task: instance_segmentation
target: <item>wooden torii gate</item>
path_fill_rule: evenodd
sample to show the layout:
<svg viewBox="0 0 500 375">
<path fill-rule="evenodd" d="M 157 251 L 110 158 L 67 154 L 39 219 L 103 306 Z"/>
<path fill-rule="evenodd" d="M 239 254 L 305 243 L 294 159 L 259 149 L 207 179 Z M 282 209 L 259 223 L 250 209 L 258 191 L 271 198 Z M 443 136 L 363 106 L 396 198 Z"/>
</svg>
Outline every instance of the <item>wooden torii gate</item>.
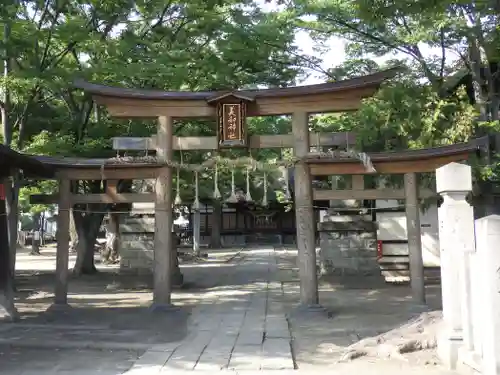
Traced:
<svg viewBox="0 0 500 375">
<path fill-rule="evenodd" d="M 106 106 L 111 116 L 131 118 L 159 118 L 155 144 L 157 160 L 166 162 L 172 159 L 174 148 L 183 150 L 241 146 L 246 147 L 293 147 L 295 157 L 301 158 L 309 155 L 311 143 L 316 137 L 311 137 L 309 130 L 309 114 L 316 113 L 349 111 L 358 109 L 362 99 L 371 96 L 385 80 L 395 76 L 397 69 L 392 69 L 367 76 L 338 82 L 297 87 L 217 92 L 167 92 L 125 89 L 80 82 L 76 85 L 93 96 L 95 103 Z M 301 293 L 301 304 L 309 306 L 318 304 L 313 206 L 312 202 L 311 169 L 306 163 L 298 163 L 295 167 L 295 201 Z M 155 233 L 155 256 L 163 248 L 172 253 L 173 240 L 170 228 L 173 222 L 172 209 L 172 167 L 160 168 L 156 186 L 155 220 L 157 229 Z M 248 139 L 244 120 L 247 116 L 292 115 L 292 135 Z M 217 137 L 188 139 L 174 138 L 174 118 L 207 117 L 217 118 L 219 125 Z M 160 264 L 155 270 L 155 303 L 170 304 L 169 266 Z M 236 128 L 232 130 L 231 109 L 236 111 Z M 320 138 L 320 145 L 331 145 L 331 141 L 322 143 Z M 262 141 L 275 140 L 268 143 Z"/>
<path fill-rule="evenodd" d="M 90 94 L 95 102 L 106 107 L 112 116 L 126 118 L 158 118 L 156 137 L 139 141 L 156 150 L 156 163 L 115 164 L 102 160 L 57 160 L 44 157 L 44 161 L 59 168 L 60 188 L 57 199 L 60 209 L 67 209 L 74 203 L 104 202 L 109 203 L 155 202 L 154 306 L 167 307 L 171 305 L 171 289 L 172 255 L 175 251 L 172 231 L 173 177 L 171 164 L 174 150 L 209 150 L 226 147 L 274 148 L 293 147 L 296 159 L 294 178 L 294 200 L 296 216 L 300 283 L 300 300 L 302 307 L 318 306 L 318 287 L 316 271 L 315 228 L 312 199 L 406 199 L 411 276 L 415 299 L 425 300 L 423 284 L 423 270 L 421 250 L 417 184 L 416 172 L 433 172 L 437 167 L 453 161 L 464 160 L 479 147 L 475 142 L 429 150 L 408 151 L 400 153 L 380 153 L 368 155 L 375 169 L 370 171 L 358 159 L 336 155 L 322 156 L 311 152 L 311 145 L 338 146 L 352 142 L 352 135 L 343 133 L 327 134 L 309 134 L 309 114 L 349 111 L 359 109 L 362 99 L 373 95 L 381 83 L 397 74 L 396 68 L 367 76 L 332 83 L 284 88 L 223 92 L 170 92 L 119 88 L 79 82 L 75 85 Z M 155 194 L 120 194 L 110 189 L 104 194 L 72 195 L 69 190 L 69 179 L 96 179 L 111 180 L 120 178 L 135 179 L 156 178 Z M 265 116 L 270 115 L 292 115 L 292 134 L 247 136 L 245 122 L 246 116 Z M 174 137 L 174 118 L 207 117 L 218 118 L 218 132 L 216 137 Z M 405 191 L 391 189 L 365 190 L 360 176 L 373 172 L 405 174 Z M 353 190 L 346 191 L 322 190 L 313 191 L 310 176 L 355 174 Z M 58 244 L 58 270 L 60 283 L 59 292 L 56 291 L 56 302 L 66 303 L 67 279 L 67 258 L 68 242 Z M 66 233 L 57 238 L 67 236 L 69 218 L 68 214 L 59 215 L 58 230 Z"/>
</svg>

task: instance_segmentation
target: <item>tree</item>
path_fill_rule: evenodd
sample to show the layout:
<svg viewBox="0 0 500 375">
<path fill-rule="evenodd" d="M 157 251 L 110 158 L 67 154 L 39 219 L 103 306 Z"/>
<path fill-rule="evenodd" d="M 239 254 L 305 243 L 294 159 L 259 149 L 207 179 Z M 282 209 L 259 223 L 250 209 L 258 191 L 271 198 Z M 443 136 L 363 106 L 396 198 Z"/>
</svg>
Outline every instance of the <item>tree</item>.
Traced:
<svg viewBox="0 0 500 375">
<path fill-rule="evenodd" d="M 376 56 L 398 53 L 416 63 L 425 78 L 436 92 L 440 92 L 448 75 L 459 67 L 464 67 L 468 73 L 472 74 L 481 121 L 498 121 L 499 87 L 495 77 L 498 67 L 500 46 L 498 25 L 499 21 L 498 6 L 495 1 L 480 0 L 476 1 L 449 1 L 431 2 L 423 0 L 415 1 L 346 0 L 340 1 L 323 0 L 311 1 L 295 0 L 294 4 L 299 14 L 313 16 L 313 21 L 300 21 L 298 26 L 307 30 L 320 42 L 327 37 L 336 36 L 345 38 L 349 41 L 348 53 L 357 58 L 370 54 Z M 425 47 L 434 49 L 435 53 L 426 57 L 423 51 Z"/>
<path fill-rule="evenodd" d="M 3 198 L 0 202 L 0 268 L 1 266 L 0 275 L 0 318 L 3 320 L 15 320 L 18 315 L 14 305 L 14 301 L 12 281 L 12 276 L 10 272 L 9 255 L 10 252 L 8 246 L 8 226 L 4 201 Z"/>
<path fill-rule="evenodd" d="M 11 121 L 11 91 L 8 83 L 11 72 L 12 54 L 10 47 L 11 41 L 12 18 L 15 8 L 13 4 L 9 2 L 2 7 L 0 14 L 0 18 L 3 24 L 2 37 L 2 62 L 3 68 L 0 104 L 0 119 L 2 124 L 0 136 L 2 135 L 3 144 L 7 146 L 11 145 L 12 139 L 13 127 Z M 12 180 L 9 179 L 4 185 L 6 199 L 5 200 L 8 229 L 10 260 L 10 273 L 13 275 L 15 271 L 15 259 L 17 240 L 17 223 L 18 219 L 17 196 L 17 192 L 16 175 L 12 175 Z"/>
<path fill-rule="evenodd" d="M 385 84 L 380 89 L 373 97 L 364 100 L 360 109 L 355 112 L 336 115 L 329 115 L 317 116 L 313 125 L 322 131 L 355 131 L 358 136 L 359 147 L 366 151 L 403 150 L 408 149 L 432 147 L 466 141 L 473 135 L 475 111 L 469 102 L 463 87 L 458 89 L 456 93 L 447 97 L 443 97 L 436 92 L 431 84 L 422 81 L 422 75 L 408 67 L 399 74 L 396 78 Z M 369 67 L 368 72 L 384 69 L 389 66 L 380 66 L 372 60 L 361 60 L 357 59 L 348 61 L 340 66 L 331 69 L 331 75 L 341 79 L 352 78 L 363 74 L 363 67 Z M 400 66 L 402 62 L 389 62 Z"/>
<path fill-rule="evenodd" d="M 374 96 L 364 100 L 359 110 L 351 113 L 316 116 L 311 125 L 319 131 L 351 131 L 356 133 L 358 142 L 357 148 L 366 152 L 393 151 L 434 147 L 468 141 L 474 134 L 477 111 L 470 103 L 463 86 L 453 95 L 442 97 L 431 84 L 422 79 L 421 73 L 408 67 L 394 79 L 384 84 Z M 363 73 L 363 69 L 368 67 L 377 71 L 388 67 L 379 66 L 373 60 L 352 60 L 332 69 L 330 74 L 340 79 L 352 78 Z M 401 176 L 390 176 L 386 182 L 397 186 L 402 184 Z M 422 184 L 427 186 L 433 183 L 434 176 L 423 174 Z M 402 62 L 396 62 L 399 66 Z"/>
<path fill-rule="evenodd" d="M 133 121 L 121 122 L 109 119 L 104 111 L 93 104 L 91 98 L 71 87 L 76 74 L 81 78 L 92 81 L 124 86 L 172 90 L 187 89 L 196 90 L 232 87 L 281 86 L 292 84 L 301 71 L 300 58 L 293 44 L 293 19 L 285 12 L 264 13 L 251 1 L 197 1 L 193 2 L 123 1 L 111 2 L 87 2 L 65 3 L 20 1 L 11 9 L 12 29 L 7 46 L 11 52 L 12 69 L 7 80 L 2 81 L 2 87 L 10 87 L 11 105 L 9 117 L 12 128 L 12 145 L 25 152 L 53 155 L 88 157 L 114 157 L 109 138 L 121 135 L 147 136 L 153 133 L 157 125 L 146 121 Z M 94 236 L 102 221 L 103 213 L 111 208 L 107 205 L 89 205 L 73 209 L 77 233 L 89 235 L 77 244 L 78 252 L 75 273 L 94 272 L 93 257 Z M 215 124 L 205 121 L 184 121 L 176 129 L 177 134 L 215 134 Z M 101 181 L 80 181 L 75 183 L 74 189 L 90 192 L 101 192 L 104 187 Z M 205 155 L 190 155 L 194 160 Z M 33 35 L 29 40 L 24 35 Z"/>
<path fill-rule="evenodd" d="M 35 194 L 47 194 L 52 193 L 55 189 L 55 185 L 54 181 L 41 181 L 39 182 L 31 182 L 28 186 L 24 186 L 20 191 L 19 198 L 19 204 L 21 212 L 30 214 L 31 218 L 31 224 L 30 228 L 35 232 L 40 232 L 43 218 L 44 218 L 46 212 L 55 212 L 55 205 L 34 204 L 30 204 L 30 195 Z M 40 255 L 39 244 L 33 236 L 31 255 Z"/>
</svg>

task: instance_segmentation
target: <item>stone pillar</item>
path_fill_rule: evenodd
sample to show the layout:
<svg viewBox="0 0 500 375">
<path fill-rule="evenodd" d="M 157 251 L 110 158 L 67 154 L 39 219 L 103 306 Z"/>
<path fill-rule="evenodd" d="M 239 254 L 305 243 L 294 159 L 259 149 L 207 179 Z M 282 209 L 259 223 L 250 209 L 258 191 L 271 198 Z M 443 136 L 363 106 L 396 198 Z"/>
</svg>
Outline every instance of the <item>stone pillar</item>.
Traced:
<svg viewBox="0 0 500 375">
<path fill-rule="evenodd" d="M 437 169 L 436 174 L 436 181 L 437 191 L 443 198 L 443 204 L 438 208 L 442 292 L 444 325 L 438 339 L 438 353 L 445 364 L 450 368 L 456 368 L 459 348 L 463 345 L 470 346 L 472 342 L 472 327 L 470 309 L 470 286 L 468 257 L 475 247 L 473 210 L 466 200 L 466 196 L 472 189 L 471 167 L 464 164 L 451 163 Z"/>
<path fill-rule="evenodd" d="M 59 197 L 58 208 L 57 227 L 56 238 L 57 242 L 56 259 L 55 301 L 54 299 L 54 304 L 59 306 L 67 304 L 68 283 L 68 269 L 69 263 L 70 221 L 71 199 L 70 180 L 65 178 L 59 179 Z"/>
<path fill-rule="evenodd" d="M 478 262 L 480 266 L 481 272 L 472 276 L 480 280 L 480 289 L 473 292 L 482 294 L 480 305 L 481 319 L 477 320 L 480 324 L 476 329 L 480 330 L 480 335 L 482 342 L 482 358 L 481 371 L 482 375 L 500 375 L 500 321 L 498 318 L 500 310 L 500 252 L 497 250 L 500 242 L 500 215 L 492 215 L 476 220 L 476 239 Z"/>
<path fill-rule="evenodd" d="M 416 173 L 405 173 L 404 178 L 405 204 L 407 233 L 408 239 L 409 259 L 410 279 L 412 294 L 414 301 L 418 303 L 425 304 L 425 283 L 423 262 L 421 238 L 420 212 L 418 196 L 418 179 Z"/>
<path fill-rule="evenodd" d="M 308 165 L 304 163 L 297 163 L 295 166 L 294 179 L 294 201 L 296 217 L 296 221 L 299 275 L 300 279 L 300 300 L 302 307 L 312 307 L 317 306 L 319 302 L 318 293 L 318 287 L 316 265 L 315 233 L 311 178 L 310 169 Z M 299 158 L 308 154 L 310 149 L 308 121 L 308 114 L 304 112 L 293 113 L 292 124 L 292 129 L 294 141 L 294 155 Z"/>
<path fill-rule="evenodd" d="M 464 341 L 463 350 L 459 351 L 459 356 L 465 356 L 465 363 L 477 369 L 481 362 L 483 341 L 483 334 L 479 328 L 483 325 L 483 301 L 486 292 L 483 289 L 483 282 L 482 278 L 483 272 L 483 267 L 480 260 L 480 255 L 478 251 L 478 221 L 475 219 L 475 239 L 476 237 L 475 247 L 476 251 L 468 254 L 469 267 L 468 280 L 470 283 L 470 297 L 469 302 L 471 307 L 470 312 L 471 318 L 469 322 L 469 326 L 472 331 L 470 339 L 467 335 L 468 332 L 464 332 Z M 476 207 L 474 204 L 474 217 L 476 217 Z"/>
<path fill-rule="evenodd" d="M 197 208 L 193 210 L 193 221 L 192 225 L 193 231 L 193 251 L 198 257 L 200 254 L 200 236 L 201 218 L 201 214 L 199 208 Z"/>
<path fill-rule="evenodd" d="M 172 255 L 174 243 L 173 232 L 173 212 L 172 208 L 173 200 L 172 192 L 173 182 L 173 175 L 171 167 L 166 166 L 159 169 L 159 174 L 156 181 L 155 192 L 156 196 L 155 205 L 154 268 L 154 284 L 153 301 L 154 307 L 171 306 L 172 274 L 174 265 L 172 263 Z M 159 162 L 172 159 L 173 153 L 173 122 L 171 117 L 162 116 L 158 118 L 157 137 L 157 147 L 156 154 Z"/>
</svg>

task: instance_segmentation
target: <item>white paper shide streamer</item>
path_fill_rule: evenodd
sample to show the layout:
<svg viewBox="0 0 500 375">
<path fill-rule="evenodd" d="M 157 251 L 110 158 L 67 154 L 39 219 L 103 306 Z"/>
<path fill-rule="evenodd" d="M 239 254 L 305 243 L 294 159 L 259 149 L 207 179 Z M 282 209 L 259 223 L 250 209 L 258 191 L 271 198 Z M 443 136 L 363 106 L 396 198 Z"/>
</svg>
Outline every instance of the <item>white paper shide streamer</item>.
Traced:
<svg viewBox="0 0 500 375">
<path fill-rule="evenodd" d="M 267 190 L 268 186 L 267 185 L 267 172 L 264 172 L 263 183 L 263 189 L 264 189 L 263 193 L 262 206 L 266 207 L 267 205 L 268 207 Z"/>
<path fill-rule="evenodd" d="M 199 174 L 197 170 L 195 173 L 195 199 L 192 207 L 194 210 L 198 210 L 200 209 L 199 192 Z"/>
<path fill-rule="evenodd" d="M 180 205 L 182 204 L 182 200 L 180 196 L 180 168 L 177 168 L 177 172 L 176 191 L 176 196 L 174 200 L 174 205 Z"/>
<path fill-rule="evenodd" d="M 221 198 L 221 194 L 218 185 L 218 170 L 217 165 L 215 165 L 214 180 L 214 187 L 213 198 L 215 199 L 219 199 Z"/>
<path fill-rule="evenodd" d="M 246 191 L 245 200 L 248 202 L 252 202 L 253 200 L 251 196 L 250 189 L 250 168 L 247 168 L 246 179 Z"/>
<path fill-rule="evenodd" d="M 284 172 L 285 182 L 285 191 L 286 189 L 285 196 L 285 201 L 289 202 L 291 199 L 290 189 L 289 184 L 289 169 L 285 167 L 284 169 L 285 173 Z"/>
<path fill-rule="evenodd" d="M 237 203 L 238 201 L 236 194 L 235 179 L 235 172 L 234 167 L 231 171 L 231 194 L 229 198 L 227 200 L 228 203 Z"/>
</svg>

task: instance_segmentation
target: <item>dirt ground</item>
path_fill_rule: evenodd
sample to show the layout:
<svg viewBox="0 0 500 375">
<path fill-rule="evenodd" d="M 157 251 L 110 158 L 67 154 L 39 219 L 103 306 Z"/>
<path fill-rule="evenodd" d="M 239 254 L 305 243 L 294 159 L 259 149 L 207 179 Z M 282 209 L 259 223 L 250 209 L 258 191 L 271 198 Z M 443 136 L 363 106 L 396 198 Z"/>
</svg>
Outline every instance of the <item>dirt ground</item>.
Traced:
<svg viewBox="0 0 500 375">
<path fill-rule="evenodd" d="M 152 301 L 153 275 L 132 275 L 119 272 L 119 265 L 102 265 L 96 253 L 96 266 L 99 272 L 94 275 L 70 276 L 68 292 L 68 303 L 72 306 L 71 323 L 65 320 L 64 313 L 47 311 L 53 301 L 54 293 L 55 247 L 43 247 L 40 256 L 29 255 L 29 250 L 21 250 L 18 254 L 16 269 L 16 306 L 23 322 L 35 324 L 50 322 L 58 324 L 103 325 L 109 325 L 117 329 L 130 327 L 127 317 L 149 308 Z M 183 308 L 187 314 L 196 302 L 195 296 L 203 290 L 217 285 L 217 278 L 206 277 L 211 268 L 219 267 L 229 261 L 241 249 L 227 249 L 220 251 L 213 251 L 208 258 L 194 261 L 181 262 L 182 271 L 187 277 L 183 286 L 174 290 L 172 297 L 174 303 Z M 145 320 L 140 323 L 140 327 L 146 328 L 155 323 Z M 76 255 L 70 254 L 70 267 L 75 263 Z M 74 321 L 75 316 L 80 317 Z"/>
<path fill-rule="evenodd" d="M 96 373 L 119 374 L 127 370 L 151 345 L 182 340 L 189 332 L 191 310 L 199 306 L 203 294 L 217 288 L 236 291 L 239 286 L 253 281 L 258 284 L 258 275 L 248 274 L 229 280 L 224 276 L 241 249 L 211 251 L 207 260 L 180 264 L 187 283 L 173 292 L 173 302 L 181 308 L 176 314 L 162 315 L 151 314 L 149 309 L 152 299 L 152 277 L 119 274 L 116 266 L 97 265 L 100 272 L 95 275 L 70 279 L 68 300 L 72 307 L 71 311 L 47 311 L 53 299 L 55 248 L 42 248 L 42 256 L 32 256 L 21 250 L 18 259 L 16 306 L 21 314 L 22 322 L 14 324 L 0 324 L 0 373 L 11 375 L 35 373 L 44 374 L 57 363 L 57 374 L 63 374 L 73 365 L 63 358 L 78 356 L 84 374 L 85 364 L 93 363 Z M 320 301 L 324 309 L 316 313 L 304 313 L 296 309 L 299 296 L 298 270 L 296 264 L 297 250 L 280 249 L 277 259 L 284 297 L 283 302 L 289 313 L 289 322 L 293 336 L 293 355 L 300 370 L 317 369 L 325 367 L 349 372 L 358 370 L 374 364 L 404 372 L 448 374 L 440 364 L 433 349 L 408 354 L 399 359 L 368 356 L 345 363 L 338 363 L 350 345 L 368 337 L 373 337 L 401 326 L 422 312 L 440 309 L 440 285 L 427 285 L 427 306 L 419 306 L 413 303 L 408 285 L 389 285 L 376 278 L 370 279 L 327 277 L 321 278 L 319 288 Z"/>
<path fill-rule="evenodd" d="M 427 304 L 423 306 L 413 303 L 409 284 L 388 284 L 380 277 L 368 277 L 360 278 L 354 277 L 324 276 L 319 279 L 319 296 L 320 304 L 326 310 L 315 313 L 296 313 L 289 316 L 295 338 L 294 347 L 296 360 L 301 369 L 317 368 L 318 366 L 333 367 L 338 370 L 351 367 L 355 372 L 358 367 L 376 363 L 402 369 L 419 368 L 431 371 L 445 371 L 437 357 L 435 349 L 419 350 L 397 358 L 388 358 L 382 355 L 368 355 L 343 363 L 339 363 L 348 350 L 348 346 L 354 346 L 362 340 L 394 330 L 401 339 L 411 338 L 415 331 L 402 326 L 424 313 L 441 310 L 441 286 L 436 283 L 426 286 L 426 294 Z M 298 277 L 298 270 L 296 266 L 296 250 L 291 249 L 280 255 L 283 270 L 282 281 L 292 312 L 299 292 Z"/>
</svg>

